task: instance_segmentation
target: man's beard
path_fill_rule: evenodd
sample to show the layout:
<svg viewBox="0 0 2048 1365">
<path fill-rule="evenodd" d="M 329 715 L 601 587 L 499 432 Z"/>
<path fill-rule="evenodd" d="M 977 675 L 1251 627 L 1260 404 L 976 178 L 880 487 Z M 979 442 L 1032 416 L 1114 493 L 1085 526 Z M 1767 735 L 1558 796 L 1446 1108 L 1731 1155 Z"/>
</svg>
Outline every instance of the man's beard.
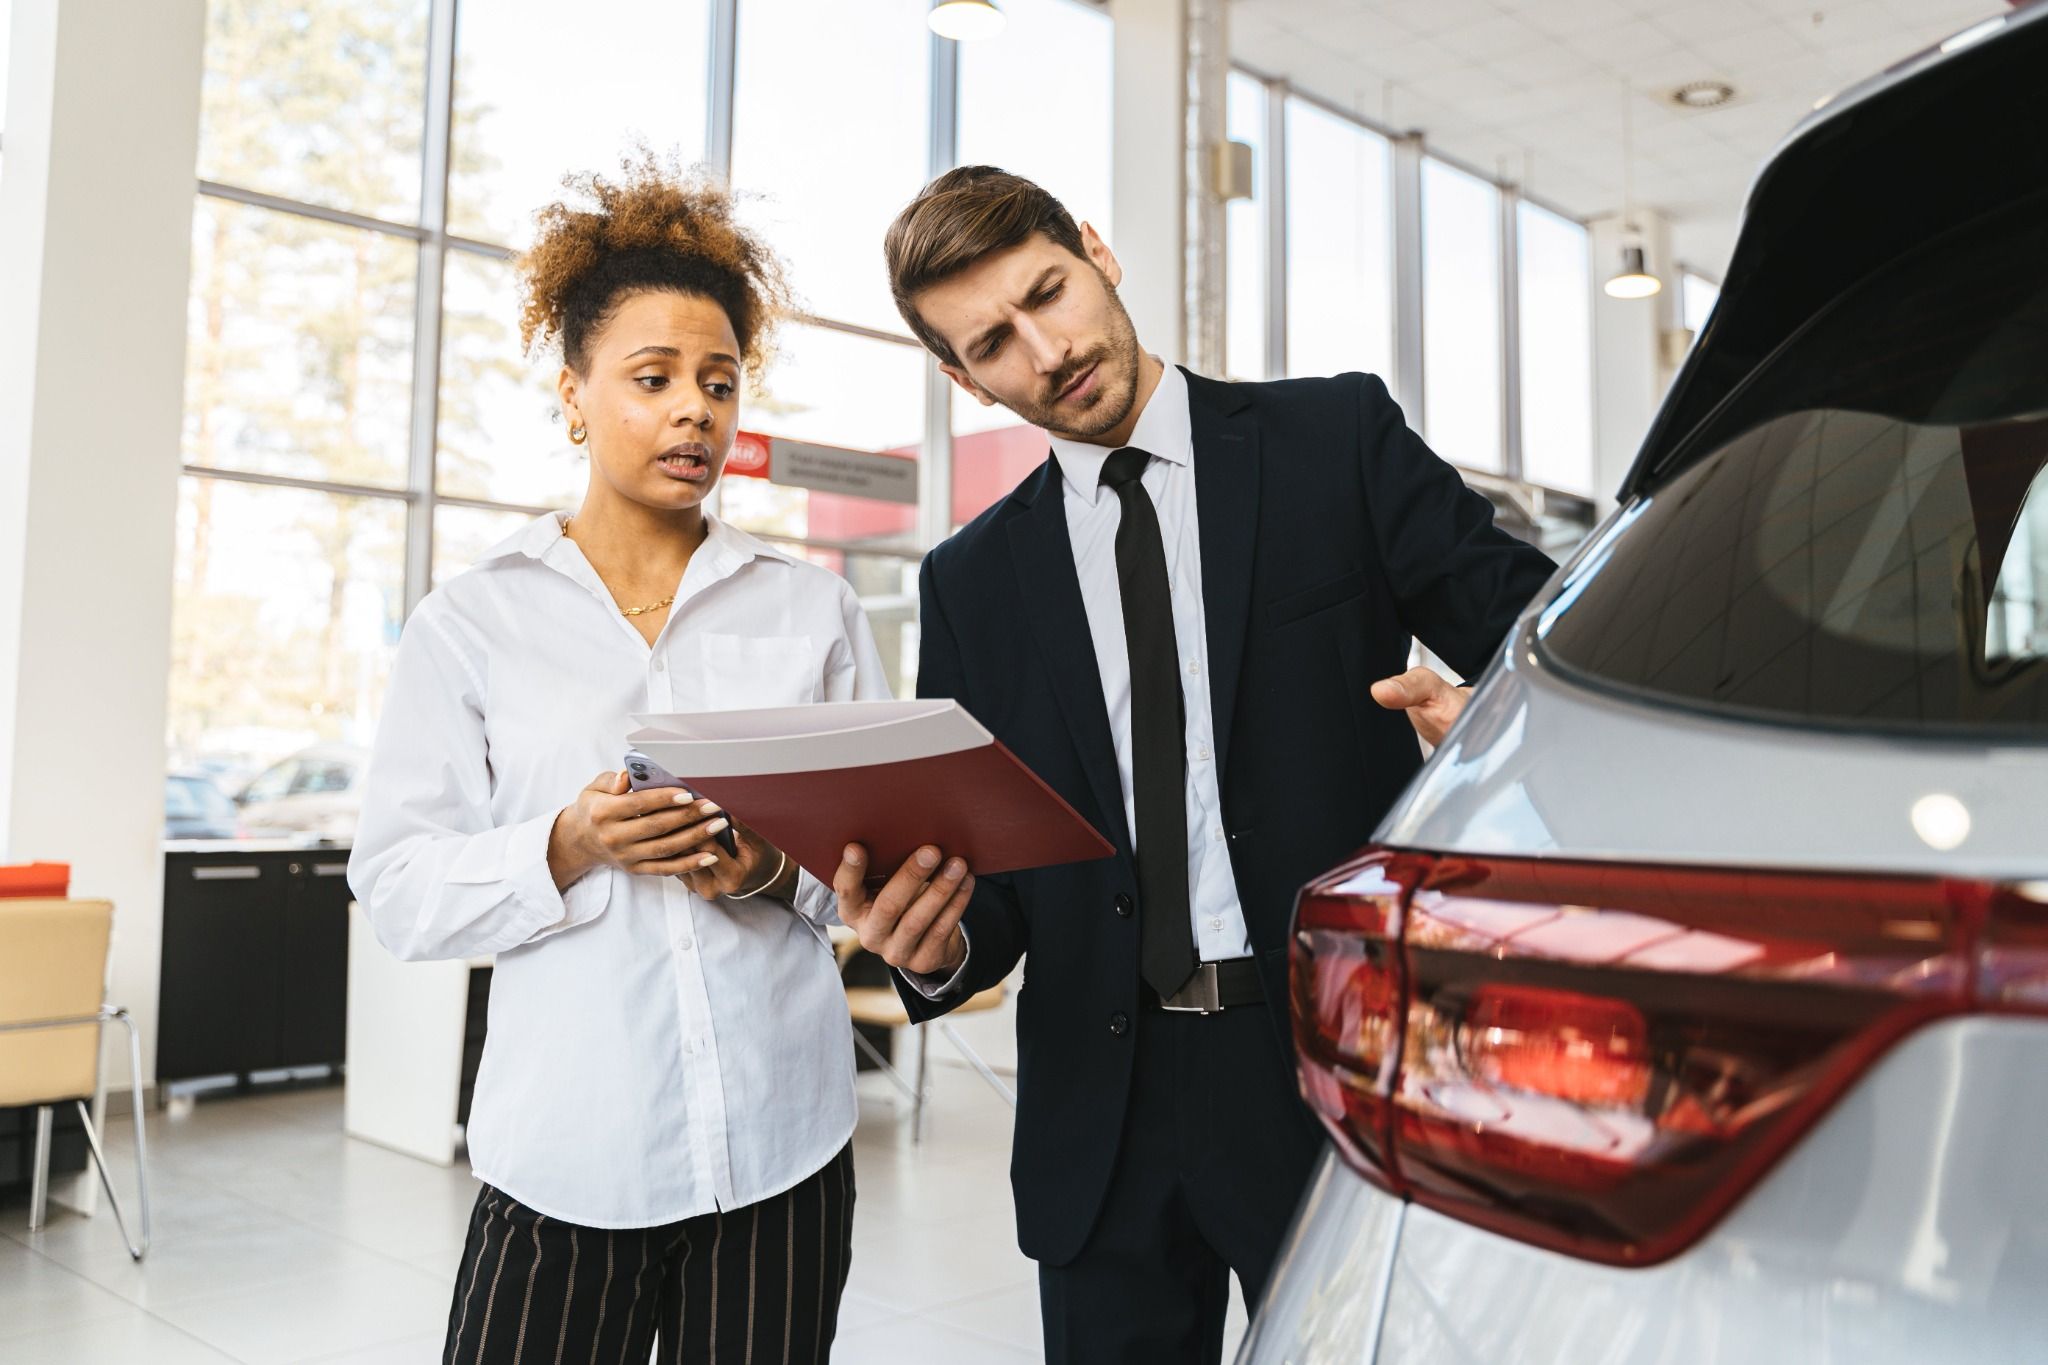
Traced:
<svg viewBox="0 0 2048 1365">
<path fill-rule="evenodd" d="M 1016 415 L 1059 436 L 1090 441 L 1124 424 L 1136 404 L 1141 353 L 1134 327 L 1115 290 L 1104 281 L 1110 315 L 1109 339 L 1070 361 L 1046 381 L 1042 399 L 1026 404 L 1008 404 Z M 1062 409 L 1058 396 L 1091 367 L 1099 367 L 1098 386 L 1087 407 Z M 1106 385 L 1111 379 L 1118 381 L 1114 391 Z"/>
</svg>

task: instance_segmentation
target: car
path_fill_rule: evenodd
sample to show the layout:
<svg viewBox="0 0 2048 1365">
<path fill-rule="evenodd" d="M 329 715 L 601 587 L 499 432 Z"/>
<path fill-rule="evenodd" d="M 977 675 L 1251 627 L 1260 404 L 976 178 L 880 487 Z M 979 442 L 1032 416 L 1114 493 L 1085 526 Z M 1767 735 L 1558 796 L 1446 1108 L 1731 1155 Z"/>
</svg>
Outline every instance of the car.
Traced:
<svg viewBox="0 0 2048 1365">
<path fill-rule="evenodd" d="M 363 777 L 368 763 L 368 750 L 342 743 L 310 746 L 264 769 L 234 798 L 252 835 L 312 835 L 329 842 L 346 843 L 352 839 L 360 809 Z"/>
<path fill-rule="evenodd" d="M 204 839 L 230 839 L 241 837 L 244 831 L 237 807 L 206 774 L 173 770 L 166 777 L 164 838 L 168 840 Z"/>
<path fill-rule="evenodd" d="M 1995 18 L 1828 101 L 1780 143 L 1753 183 L 1722 296 L 1654 419 L 1615 508 L 1529 605 L 1450 732 L 1357 855 L 1302 890 L 1291 940 L 1290 1007 L 1301 1093 L 1332 1138 L 1238 1357 L 1240 1365 L 1777 1362 L 2043 1361 L 2048 1352 L 2048 608 L 2048 5 Z"/>
</svg>

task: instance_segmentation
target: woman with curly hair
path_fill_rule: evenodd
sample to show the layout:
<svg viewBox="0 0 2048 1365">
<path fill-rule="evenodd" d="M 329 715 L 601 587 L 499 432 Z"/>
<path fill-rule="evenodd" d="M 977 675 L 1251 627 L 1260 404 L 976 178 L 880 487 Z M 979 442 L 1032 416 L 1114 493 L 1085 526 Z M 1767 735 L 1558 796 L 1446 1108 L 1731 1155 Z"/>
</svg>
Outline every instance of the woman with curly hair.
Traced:
<svg viewBox="0 0 2048 1365">
<path fill-rule="evenodd" d="M 523 336 L 561 348 L 560 400 L 571 440 L 588 448 L 590 482 L 577 511 L 538 518 L 419 604 L 403 635 L 369 775 L 349 877 L 382 943 L 404 959 L 495 957 L 486 1043 L 469 1122 L 469 1155 L 480 1182 L 451 1304 L 444 1361 L 644 1362 L 658 1339 L 661 1361 L 824 1361 L 847 1274 L 854 1193 L 849 1142 L 856 1115 L 849 1017 L 826 934 L 834 896 L 717 806 L 669 788 L 634 792 L 618 768 L 631 715 L 888 696 L 871 630 L 847 582 L 719 521 L 704 510 L 739 427 L 742 383 L 759 368 L 785 295 L 775 256 L 736 221 L 726 192 L 643 159 L 618 177 L 571 182 L 593 202 L 544 209 L 539 240 L 524 259 Z"/>
</svg>

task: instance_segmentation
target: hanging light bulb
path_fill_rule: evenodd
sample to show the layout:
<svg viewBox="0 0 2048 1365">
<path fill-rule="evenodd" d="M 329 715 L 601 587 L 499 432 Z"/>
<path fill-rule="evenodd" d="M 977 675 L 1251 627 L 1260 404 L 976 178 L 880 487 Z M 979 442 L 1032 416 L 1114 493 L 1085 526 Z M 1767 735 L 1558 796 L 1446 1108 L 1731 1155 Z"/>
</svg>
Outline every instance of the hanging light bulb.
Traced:
<svg viewBox="0 0 2048 1365">
<path fill-rule="evenodd" d="M 1607 280 L 1603 287 L 1607 296 L 1618 299 L 1637 299 L 1655 296 L 1661 289 L 1661 280 L 1647 271 L 1644 247 L 1631 243 L 1622 247 L 1622 270 Z"/>
<path fill-rule="evenodd" d="M 1624 81 L 1623 92 L 1623 224 L 1622 269 L 1602 286 L 1606 295 L 1618 299 L 1639 299 L 1654 296 L 1661 290 L 1661 281 L 1647 270 L 1645 253 L 1638 230 L 1632 219 L 1632 88 Z"/>
<path fill-rule="evenodd" d="M 960 41 L 969 41 L 997 36 L 1004 27 L 1005 17 L 991 0 L 935 0 L 928 17 L 929 28 L 940 36 Z"/>
</svg>

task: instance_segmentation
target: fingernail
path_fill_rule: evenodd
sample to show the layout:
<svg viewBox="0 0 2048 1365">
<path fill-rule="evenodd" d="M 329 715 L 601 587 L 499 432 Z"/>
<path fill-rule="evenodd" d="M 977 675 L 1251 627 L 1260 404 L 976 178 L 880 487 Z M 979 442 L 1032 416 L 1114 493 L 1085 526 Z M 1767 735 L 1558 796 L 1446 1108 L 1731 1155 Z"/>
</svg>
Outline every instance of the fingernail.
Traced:
<svg viewBox="0 0 2048 1365">
<path fill-rule="evenodd" d="M 861 860 L 860 851 L 857 846 L 848 845 L 843 851 L 843 861 L 849 864 L 857 865 Z"/>
<path fill-rule="evenodd" d="M 675 804 L 681 805 L 686 804 L 695 799 L 691 794 L 686 791 L 679 791 L 671 798 Z"/>
<path fill-rule="evenodd" d="M 950 879 L 958 879 L 965 873 L 965 865 L 963 861 L 956 859 L 948 863 L 945 870 L 945 875 Z"/>
<path fill-rule="evenodd" d="M 715 834 L 727 828 L 730 822 L 722 818 L 712 822 L 706 826 L 706 833 Z"/>
<path fill-rule="evenodd" d="M 699 868 L 707 868 L 713 866 L 717 860 L 715 855 L 704 855 L 698 861 Z"/>
<path fill-rule="evenodd" d="M 709 801 L 704 801 L 701 808 L 704 813 L 709 814 L 714 814 L 719 812 L 720 808 L 715 802 Z"/>
<path fill-rule="evenodd" d="M 918 864 L 922 867 L 928 869 L 936 865 L 938 858 L 937 852 L 929 848 L 919 849 L 917 856 Z"/>
</svg>

